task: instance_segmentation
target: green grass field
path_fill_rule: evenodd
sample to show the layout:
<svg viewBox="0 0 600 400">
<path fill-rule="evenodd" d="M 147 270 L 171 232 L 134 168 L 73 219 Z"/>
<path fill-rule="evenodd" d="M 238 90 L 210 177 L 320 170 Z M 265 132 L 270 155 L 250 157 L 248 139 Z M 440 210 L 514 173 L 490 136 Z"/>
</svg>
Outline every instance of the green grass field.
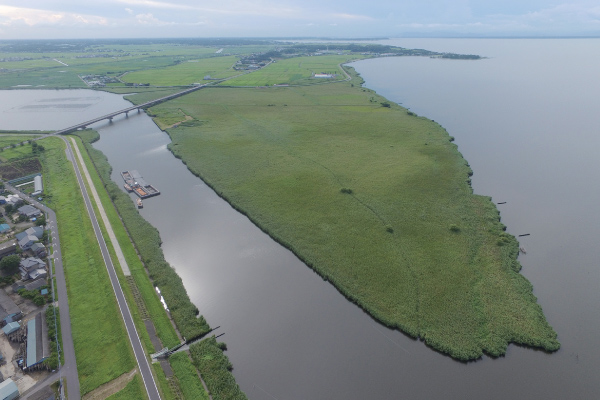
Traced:
<svg viewBox="0 0 600 400">
<path fill-rule="evenodd" d="M 505 234 L 496 209 L 489 198 L 473 195 L 469 182 L 471 171 L 444 129 L 432 121 L 407 113 L 406 109 L 390 104 L 370 90 L 361 87 L 358 77 L 352 82 L 306 87 L 256 89 L 208 88 L 151 109 L 160 127 L 162 114 L 169 118 L 178 111 L 195 118 L 167 131 L 172 138 L 171 150 L 220 194 L 278 241 L 290 249 L 350 299 L 386 325 L 397 328 L 458 359 L 475 359 L 484 354 L 501 355 L 510 342 L 554 350 L 559 347 L 555 333 L 547 323 L 528 282 L 519 272 L 517 240 Z"/>
<path fill-rule="evenodd" d="M 234 56 L 225 56 L 219 57 L 204 58 L 186 61 L 174 66 L 170 66 L 165 68 L 155 69 L 129 73 L 122 77 L 123 82 L 140 83 L 149 83 L 152 85 L 161 86 L 188 85 L 199 82 L 203 83 L 210 82 L 202 80 L 207 74 L 214 78 L 226 78 L 240 73 L 232 68 L 238 58 Z"/>
<path fill-rule="evenodd" d="M 312 84 L 325 82 L 328 79 L 316 78 L 311 77 L 316 73 L 337 74 L 333 80 L 342 80 L 346 78 L 338 65 L 352 59 L 358 59 L 362 58 L 361 56 L 335 55 L 328 55 L 326 56 L 301 57 L 279 60 L 260 70 L 223 82 L 222 85 L 233 86 L 264 86 L 282 84 Z"/>
</svg>

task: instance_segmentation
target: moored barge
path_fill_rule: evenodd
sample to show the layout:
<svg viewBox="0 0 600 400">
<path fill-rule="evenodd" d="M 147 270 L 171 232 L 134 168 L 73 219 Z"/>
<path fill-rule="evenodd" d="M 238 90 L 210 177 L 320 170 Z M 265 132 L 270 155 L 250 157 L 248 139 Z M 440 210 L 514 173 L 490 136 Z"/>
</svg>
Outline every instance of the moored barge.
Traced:
<svg viewBox="0 0 600 400">
<path fill-rule="evenodd" d="M 130 171 L 124 171 L 120 173 L 125 182 L 124 186 L 127 191 L 133 191 L 139 198 L 144 199 L 161 194 L 159 190 L 150 184 L 145 181 L 141 175 L 137 170 L 132 170 Z"/>
</svg>

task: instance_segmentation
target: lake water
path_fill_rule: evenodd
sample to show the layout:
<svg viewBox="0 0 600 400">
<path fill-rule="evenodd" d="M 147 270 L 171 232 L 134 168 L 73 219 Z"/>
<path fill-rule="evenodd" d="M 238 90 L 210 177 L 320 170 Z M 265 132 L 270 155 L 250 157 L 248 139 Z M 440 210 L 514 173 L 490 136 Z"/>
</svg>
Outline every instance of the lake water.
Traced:
<svg viewBox="0 0 600 400">
<path fill-rule="evenodd" d="M 480 54 L 491 58 L 478 61 L 437 60 L 425 58 L 389 58 L 362 61 L 354 64 L 371 89 L 442 124 L 455 138 L 460 150 L 474 169 L 473 184 L 475 192 L 492 196 L 495 202 L 506 201 L 500 208 L 503 221 L 512 234 L 532 233 L 520 241 L 529 253 L 521 258 L 524 275 L 533 283 L 536 295 L 564 347 L 553 355 L 511 345 L 505 357 L 465 364 L 454 361 L 397 332 L 379 325 L 237 212 L 192 174 L 166 150 L 169 138 L 143 113 L 96 124 L 102 139 L 95 145 L 107 155 L 114 169 L 113 179 L 121 186 L 120 170 L 136 169 L 162 193 L 146 201 L 140 213 L 161 231 L 165 256 L 181 276 L 192 300 L 213 327 L 220 325 L 237 381 L 251 400 L 362 399 L 465 399 L 600 398 L 599 310 L 598 229 L 600 216 L 595 207 L 600 195 L 596 177 L 600 162 L 597 157 L 599 120 L 596 110 L 600 90 L 598 40 L 471 40 L 414 39 L 389 42 L 403 47 Z M 0 91 L 0 129 L 58 129 L 130 105 L 118 96 L 92 91 Z"/>
</svg>

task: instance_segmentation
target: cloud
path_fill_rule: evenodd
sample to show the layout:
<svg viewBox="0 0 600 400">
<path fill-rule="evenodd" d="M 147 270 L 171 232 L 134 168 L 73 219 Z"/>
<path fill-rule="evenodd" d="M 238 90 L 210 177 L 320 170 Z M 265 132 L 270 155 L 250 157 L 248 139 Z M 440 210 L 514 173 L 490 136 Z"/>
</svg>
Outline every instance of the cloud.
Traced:
<svg viewBox="0 0 600 400">
<path fill-rule="evenodd" d="M 133 10 L 129 8 L 125 8 L 125 10 L 128 14 L 133 15 L 134 11 Z"/>
<path fill-rule="evenodd" d="M 0 23 L 5 26 L 24 24 L 31 27 L 39 25 L 61 25 L 66 26 L 89 25 L 107 25 L 108 22 L 106 18 L 90 15 L 86 15 L 74 13 L 62 12 L 7 6 L 0 5 L 0 16 L 2 19 Z"/>
<path fill-rule="evenodd" d="M 334 18 L 346 20 L 357 21 L 361 21 L 359 20 L 366 21 L 372 21 L 375 19 L 369 16 L 352 14 L 342 13 L 338 13 L 332 15 Z"/>
</svg>

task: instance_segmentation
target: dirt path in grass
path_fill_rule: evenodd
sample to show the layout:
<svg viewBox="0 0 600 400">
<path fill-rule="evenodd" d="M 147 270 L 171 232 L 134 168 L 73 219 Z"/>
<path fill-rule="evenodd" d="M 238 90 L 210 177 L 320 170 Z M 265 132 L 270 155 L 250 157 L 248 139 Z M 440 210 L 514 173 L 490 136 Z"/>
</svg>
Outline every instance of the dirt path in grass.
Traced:
<svg viewBox="0 0 600 400">
<path fill-rule="evenodd" d="M 134 368 L 133 370 L 120 376 L 113 380 L 105 384 L 100 386 L 92 391 L 83 396 L 82 400 L 103 400 L 112 395 L 124 389 L 127 385 L 134 377 L 138 372 L 137 368 Z"/>
</svg>

